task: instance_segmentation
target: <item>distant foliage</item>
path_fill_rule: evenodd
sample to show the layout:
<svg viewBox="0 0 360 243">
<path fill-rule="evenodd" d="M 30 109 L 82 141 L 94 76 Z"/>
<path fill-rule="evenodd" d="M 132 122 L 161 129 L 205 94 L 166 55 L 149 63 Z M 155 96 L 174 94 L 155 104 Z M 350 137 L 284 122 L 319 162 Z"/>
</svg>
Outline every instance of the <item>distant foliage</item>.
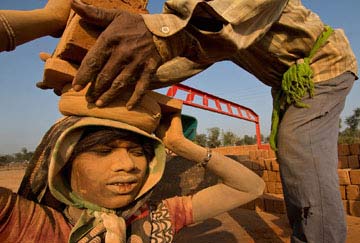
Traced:
<svg viewBox="0 0 360 243">
<path fill-rule="evenodd" d="M 223 146 L 230 146 L 249 145 L 253 145 L 257 143 L 257 140 L 256 135 L 251 136 L 249 135 L 245 135 L 242 137 L 237 135 L 233 132 L 228 130 L 229 131 L 224 131 L 222 130 L 218 127 L 213 127 L 208 129 L 207 130 L 207 134 L 201 133 L 202 134 L 197 134 L 195 139 L 195 143 L 205 147 L 207 146 L 211 148 Z M 261 134 L 261 141 L 264 143 L 268 142 L 268 137 L 264 138 L 263 134 L 262 136 Z"/>
<path fill-rule="evenodd" d="M 349 144 L 360 143 L 360 132 L 359 128 L 360 118 L 360 108 L 356 108 L 353 112 L 353 115 L 350 116 L 345 119 L 345 123 L 347 126 L 344 130 L 339 133 L 339 138 L 338 143 L 343 144 Z"/>
<path fill-rule="evenodd" d="M 22 148 L 21 151 L 10 155 L 11 154 L 0 154 L 0 163 L 2 164 L 6 164 L 14 162 L 26 162 L 30 160 L 33 155 L 33 152 L 29 152 L 26 148 Z"/>
<path fill-rule="evenodd" d="M 220 134 L 220 128 L 218 127 L 213 127 L 208 129 L 207 130 L 208 134 L 207 138 L 207 146 L 211 148 L 219 147 L 221 145 L 221 141 L 219 140 Z"/>
</svg>

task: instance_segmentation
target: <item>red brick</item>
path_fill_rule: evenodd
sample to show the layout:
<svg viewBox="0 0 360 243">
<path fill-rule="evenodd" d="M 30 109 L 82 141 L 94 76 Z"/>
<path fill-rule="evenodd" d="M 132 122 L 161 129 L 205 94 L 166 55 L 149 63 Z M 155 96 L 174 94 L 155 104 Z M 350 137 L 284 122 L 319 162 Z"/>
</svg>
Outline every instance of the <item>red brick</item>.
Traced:
<svg viewBox="0 0 360 243">
<path fill-rule="evenodd" d="M 269 158 L 269 151 L 267 150 L 261 150 L 261 156 L 264 160 L 265 159 Z"/>
<path fill-rule="evenodd" d="M 358 217 L 360 217 L 360 201 L 354 201 L 350 200 L 348 201 L 349 203 L 349 211 L 350 215 Z"/>
<path fill-rule="evenodd" d="M 360 144 L 351 144 L 350 146 L 349 144 L 350 154 L 355 155 L 360 155 Z"/>
<path fill-rule="evenodd" d="M 276 181 L 276 176 L 277 172 L 273 171 L 268 171 L 268 177 L 270 182 L 276 182 L 277 180 Z"/>
<path fill-rule="evenodd" d="M 270 149 L 269 152 L 269 158 L 276 158 L 276 153 L 274 151 Z"/>
<path fill-rule="evenodd" d="M 271 171 L 272 169 L 271 163 L 272 159 L 264 159 L 265 165 L 266 170 L 267 170 Z"/>
<path fill-rule="evenodd" d="M 276 182 L 281 182 L 281 179 L 280 172 L 276 172 Z"/>
<path fill-rule="evenodd" d="M 346 186 L 346 199 L 351 200 L 355 200 L 360 201 L 360 186 L 358 185 L 350 185 Z"/>
<path fill-rule="evenodd" d="M 265 164 L 264 159 L 262 159 L 258 161 L 258 163 L 261 169 L 264 170 L 265 168 Z"/>
<path fill-rule="evenodd" d="M 356 169 L 360 168 L 359 167 L 359 156 L 357 155 L 352 155 L 348 156 L 348 158 L 349 168 Z"/>
<path fill-rule="evenodd" d="M 279 171 L 279 164 L 275 161 L 277 160 L 272 160 L 271 164 L 272 166 L 272 170 L 275 171 Z"/>
<path fill-rule="evenodd" d="M 269 171 L 266 170 L 262 171 L 262 177 L 261 175 L 262 179 L 266 182 L 269 181 L 268 176 L 268 172 Z"/>
<path fill-rule="evenodd" d="M 275 185 L 275 194 L 283 194 L 282 185 L 280 182 L 276 182 Z"/>
<path fill-rule="evenodd" d="M 249 159 L 252 161 L 256 161 L 258 157 L 257 156 L 257 151 L 249 151 Z"/>
<path fill-rule="evenodd" d="M 338 159 L 338 168 L 341 169 L 349 168 L 348 160 L 348 156 L 339 156 Z"/>
<path fill-rule="evenodd" d="M 343 200 L 344 212 L 345 210 L 346 214 L 350 214 L 349 211 L 349 206 L 347 205 L 349 205 L 347 200 Z"/>
<path fill-rule="evenodd" d="M 341 199 L 342 198 L 344 201 L 346 198 L 346 186 L 340 186 Z"/>
<path fill-rule="evenodd" d="M 276 190 L 276 182 L 267 182 L 266 185 L 267 189 L 267 193 L 270 193 L 275 194 Z"/>
<path fill-rule="evenodd" d="M 350 153 L 349 145 L 347 144 L 339 144 L 338 147 L 338 154 L 341 155 L 349 155 Z"/>
<path fill-rule="evenodd" d="M 352 184 L 350 182 L 349 170 L 343 169 L 338 169 L 339 180 L 339 184 L 342 185 L 348 185 Z"/>
<path fill-rule="evenodd" d="M 357 170 L 351 170 L 349 174 L 350 174 L 350 178 L 351 184 L 360 185 L 360 171 L 359 169 Z"/>
</svg>

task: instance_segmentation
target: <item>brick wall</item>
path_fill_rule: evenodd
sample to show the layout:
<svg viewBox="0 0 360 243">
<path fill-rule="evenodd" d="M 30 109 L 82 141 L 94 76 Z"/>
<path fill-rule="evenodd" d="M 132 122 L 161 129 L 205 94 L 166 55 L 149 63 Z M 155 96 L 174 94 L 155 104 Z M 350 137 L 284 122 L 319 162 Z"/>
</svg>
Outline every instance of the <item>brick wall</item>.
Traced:
<svg viewBox="0 0 360 243">
<path fill-rule="evenodd" d="M 285 206 L 283 196 L 278 163 L 274 152 L 270 150 L 258 150 L 256 146 L 235 146 L 233 147 L 222 147 L 213 150 L 230 157 L 238 161 L 256 173 L 263 178 L 266 184 L 265 192 L 263 196 L 243 206 L 243 208 L 278 213 L 285 213 Z M 156 200 L 177 195 L 189 195 L 208 186 L 218 183 L 218 178 L 210 172 L 198 166 L 192 162 L 177 156 L 169 156 L 164 176 L 153 194 L 153 199 Z M 360 148 L 360 144 L 355 144 L 351 145 L 339 145 L 339 167 L 338 169 L 340 188 L 345 210 L 347 214 L 360 217 L 360 168 L 359 164 Z"/>
<path fill-rule="evenodd" d="M 340 188 L 345 210 L 346 210 L 347 214 L 355 216 L 360 217 L 360 162 L 360 144 L 353 144 L 351 145 L 343 144 L 338 146 L 339 162 L 338 169 Z"/>
<path fill-rule="evenodd" d="M 216 150 L 220 152 L 226 151 L 227 156 L 228 155 L 241 153 L 249 156 L 249 161 L 240 161 L 246 166 L 254 171 L 263 178 L 266 184 L 265 194 L 262 198 L 258 199 L 263 202 L 256 202 L 256 201 L 244 206 L 245 207 L 280 213 L 285 211 L 285 206 L 283 202 L 281 202 L 283 197 L 282 192 L 282 188 L 280 180 L 279 166 L 277 162 L 275 153 L 271 151 L 258 150 L 251 147 L 247 148 L 227 147 L 229 148 Z M 352 145 L 342 144 L 338 146 L 338 152 L 339 158 L 338 169 L 340 189 L 346 213 L 350 215 L 360 217 L 360 144 L 350 144 Z"/>
</svg>

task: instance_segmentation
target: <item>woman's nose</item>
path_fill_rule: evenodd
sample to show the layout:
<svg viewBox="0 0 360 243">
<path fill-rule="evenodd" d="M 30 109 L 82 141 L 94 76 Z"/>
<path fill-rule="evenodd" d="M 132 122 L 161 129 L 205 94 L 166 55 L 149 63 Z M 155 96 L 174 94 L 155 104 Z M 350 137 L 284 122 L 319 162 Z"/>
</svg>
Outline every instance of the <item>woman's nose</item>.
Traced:
<svg viewBox="0 0 360 243">
<path fill-rule="evenodd" d="M 135 168 L 135 164 L 131 157 L 129 155 L 128 151 L 125 149 L 116 149 L 118 150 L 114 151 L 112 158 L 112 163 L 111 167 L 113 171 L 130 171 L 134 169 Z"/>
</svg>

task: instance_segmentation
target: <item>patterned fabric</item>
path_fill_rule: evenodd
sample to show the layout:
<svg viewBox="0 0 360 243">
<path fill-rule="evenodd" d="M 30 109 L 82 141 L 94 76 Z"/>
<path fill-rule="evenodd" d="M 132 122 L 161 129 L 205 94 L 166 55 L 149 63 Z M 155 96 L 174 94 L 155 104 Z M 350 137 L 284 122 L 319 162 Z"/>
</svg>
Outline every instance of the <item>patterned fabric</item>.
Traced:
<svg viewBox="0 0 360 243">
<path fill-rule="evenodd" d="M 50 207 L 47 207 L 21 197 L 7 189 L 0 187 L 0 239 L 4 242 L 49 242 L 62 243 L 67 242 L 73 225 L 70 224 L 64 214 Z M 149 208 L 146 204 L 139 209 L 126 221 L 127 229 L 126 235 L 127 243 L 138 243 L 155 242 L 170 243 L 173 239 L 173 223 L 170 214 L 179 215 L 186 213 L 178 210 L 177 212 L 172 211 L 165 205 L 170 204 L 162 202 L 158 204 L 154 204 Z M 79 243 L 100 243 L 105 241 L 105 236 L 106 230 L 103 223 L 97 225 L 89 232 L 83 236 Z M 176 201 L 182 201 L 180 196 Z"/>
<path fill-rule="evenodd" d="M 173 232 L 171 225 L 171 218 L 168 209 L 164 203 L 163 202 L 156 205 L 157 206 L 152 206 L 151 214 L 152 232 L 151 239 L 151 243 L 163 243 L 172 242 L 174 233 Z"/>
<path fill-rule="evenodd" d="M 179 58 L 170 67 L 183 67 L 187 69 L 176 69 L 171 71 L 171 79 L 179 80 L 184 79 L 200 71 L 199 64 L 203 64 L 203 69 L 215 62 L 225 59 L 230 60 L 251 73 L 264 83 L 275 88 L 279 89 L 281 85 L 282 75 L 290 66 L 308 55 L 317 38 L 324 29 L 324 24 L 318 16 L 303 6 L 300 0 L 261 0 L 257 1 L 249 0 L 168 0 L 164 7 L 164 14 L 150 15 L 142 15 L 148 28 L 158 37 L 169 37 L 185 28 L 188 34 L 196 37 L 198 46 L 186 49 L 182 48 L 178 54 L 189 59 Z M 348 71 L 358 75 L 357 63 L 348 41 L 342 29 L 336 29 L 324 46 L 320 48 L 310 63 L 313 71 L 313 81 L 318 82 L 330 79 Z M 222 29 L 216 32 L 204 31 L 194 28 L 194 21 L 198 18 L 210 19 L 221 23 Z M 160 66 L 158 75 L 164 80 Z M 168 43 L 170 49 L 174 44 Z M 234 49 L 226 50 L 232 45 Z M 173 49 L 171 53 L 177 53 Z M 168 72 L 169 68 L 163 68 Z"/>
</svg>

